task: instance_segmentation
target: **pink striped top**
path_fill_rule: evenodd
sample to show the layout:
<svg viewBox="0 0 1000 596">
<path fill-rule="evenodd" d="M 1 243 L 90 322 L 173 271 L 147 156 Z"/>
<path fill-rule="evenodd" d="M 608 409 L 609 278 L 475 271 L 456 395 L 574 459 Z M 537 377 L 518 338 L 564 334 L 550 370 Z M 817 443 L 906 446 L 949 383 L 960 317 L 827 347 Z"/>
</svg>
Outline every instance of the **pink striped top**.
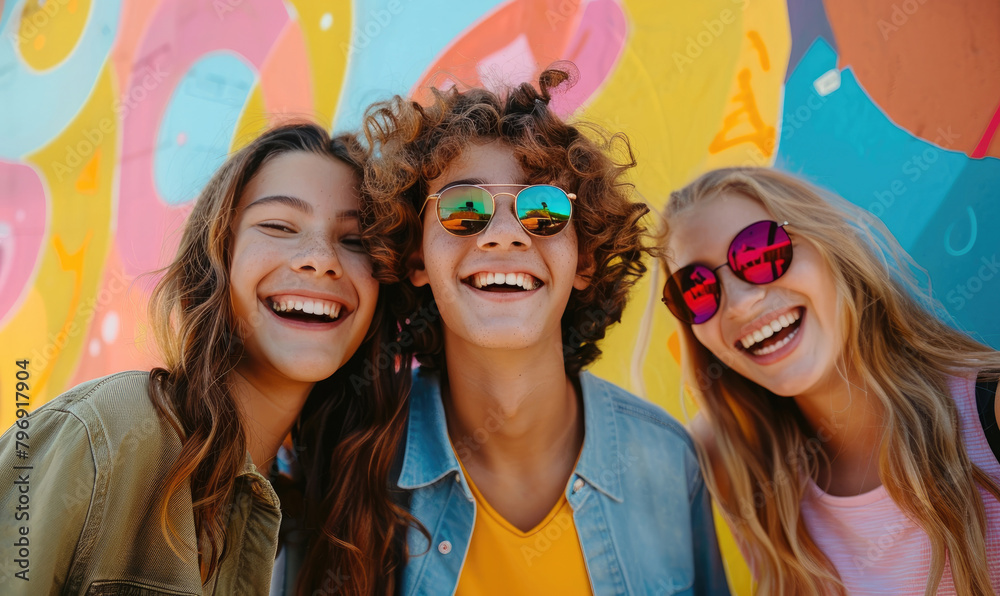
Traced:
<svg viewBox="0 0 1000 596">
<path fill-rule="evenodd" d="M 882 487 L 857 496 L 841 497 L 826 494 L 810 480 L 806 497 L 802 503 L 802 515 L 809 533 L 834 564 L 849 593 L 853 595 L 924 595 L 931 558 L 930 540 L 923 530 L 908 519 Z M 959 411 L 965 445 L 971 461 L 1000 483 L 1000 467 L 983 433 L 976 406 L 975 391 L 975 372 L 968 377 L 951 379 L 948 384 Z M 979 491 L 985 507 L 987 518 L 987 561 L 994 590 L 1000 593 L 1000 505 L 994 497 L 980 487 Z M 948 595 L 957 594 L 947 564 L 937 594 Z"/>
</svg>

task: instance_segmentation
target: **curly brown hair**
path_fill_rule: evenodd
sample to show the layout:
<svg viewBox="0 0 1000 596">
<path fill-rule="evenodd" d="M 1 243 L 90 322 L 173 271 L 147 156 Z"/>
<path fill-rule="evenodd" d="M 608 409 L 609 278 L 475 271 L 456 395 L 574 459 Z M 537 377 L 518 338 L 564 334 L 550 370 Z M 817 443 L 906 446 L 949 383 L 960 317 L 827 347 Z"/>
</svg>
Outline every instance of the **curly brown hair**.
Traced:
<svg viewBox="0 0 1000 596">
<path fill-rule="evenodd" d="M 392 272 L 397 280 L 407 278 L 406 256 L 414 253 L 421 241 L 418 212 L 428 194 L 429 182 L 440 176 L 470 145 L 500 140 L 509 146 L 527 176 L 527 183 L 551 183 L 577 195 L 573 214 L 581 262 L 580 271 L 591 270 L 587 289 L 573 290 L 561 321 L 566 373 L 575 376 L 602 353 L 597 346 L 611 324 L 619 321 L 631 288 L 646 271 L 643 256 L 652 252 L 643 218 L 650 210 L 645 204 L 631 201 L 634 186 L 622 178 L 636 163 L 626 135 L 619 133 L 610 135 L 592 124 L 566 122 L 549 108 L 551 91 L 569 81 L 570 72 L 551 68 L 540 74 L 538 90 L 528 82 L 509 89 L 502 95 L 482 88 L 432 90 L 433 100 L 428 107 L 399 96 L 369 106 L 362 127 L 370 155 L 366 160 L 365 191 L 372 201 L 374 220 L 365 223 L 376 271 Z M 404 342 L 411 342 L 421 366 L 439 370 L 443 365 L 443 339 L 437 309 L 430 288 L 403 284 L 405 299 L 396 306 Z"/>
</svg>

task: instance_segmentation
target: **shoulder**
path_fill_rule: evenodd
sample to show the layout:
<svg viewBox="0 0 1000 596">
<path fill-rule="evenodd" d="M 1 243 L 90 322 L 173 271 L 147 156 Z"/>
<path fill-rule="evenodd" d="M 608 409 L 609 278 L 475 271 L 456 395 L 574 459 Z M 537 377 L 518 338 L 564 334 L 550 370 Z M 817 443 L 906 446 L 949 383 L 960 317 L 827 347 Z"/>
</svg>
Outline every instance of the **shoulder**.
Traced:
<svg viewBox="0 0 1000 596">
<path fill-rule="evenodd" d="M 603 392 L 609 399 L 616 417 L 627 429 L 640 431 L 639 436 L 632 436 L 636 441 L 648 440 L 651 436 L 671 444 L 680 449 L 694 453 L 694 446 L 690 436 L 682 424 L 661 407 L 605 380 L 599 378 L 589 373 L 583 373 L 581 379 L 589 384 L 591 388 Z M 583 376 L 590 377 L 584 380 Z"/>
<path fill-rule="evenodd" d="M 581 377 L 581 381 L 593 392 L 601 393 L 608 402 L 613 413 L 619 445 L 638 453 L 647 453 L 650 458 L 658 459 L 662 462 L 684 462 L 684 468 L 693 473 L 698 470 L 697 457 L 691 437 L 680 422 L 661 407 L 627 391 L 616 385 L 585 372 Z"/>
<path fill-rule="evenodd" d="M 179 447 L 179 440 L 169 421 L 162 419 L 149 394 L 150 373 L 146 371 L 127 371 L 113 374 L 77 385 L 37 409 L 29 416 L 32 427 L 49 436 L 52 443 L 63 443 L 69 436 L 90 443 L 96 466 L 112 465 L 127 455 L 130 467 L 146 458 L 159 459 L 164 451 L 176 451 Z"/>
</svg>

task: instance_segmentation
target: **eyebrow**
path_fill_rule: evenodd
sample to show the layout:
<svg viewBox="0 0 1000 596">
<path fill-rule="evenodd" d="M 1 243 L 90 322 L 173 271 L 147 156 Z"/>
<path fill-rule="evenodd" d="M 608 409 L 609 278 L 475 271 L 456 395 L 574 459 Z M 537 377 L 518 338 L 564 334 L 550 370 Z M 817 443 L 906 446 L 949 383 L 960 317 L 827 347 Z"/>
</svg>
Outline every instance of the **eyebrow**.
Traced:
<svg viewBox="0 0 1000 596">
<path fill-rule="evenodd" d="M 279 204 L 291 207 L 310 215 L 313 213 L 313 207 L 307 202 L 299 198 L 281 195 L 271 195 L 256 200 L 248 205 L 244 210 L 248 210 L 254 206 L 274 204 Z"/>
<path fill-rule="evenodd" d="M 483 178 L 467 178 L 450 182 L 438 189 L 437 193 L 440 193 L 451 187 L 461 185 L 479 185 L 498 184 L 496 183 L 487 183 Z M 524 182 L 512 182 L 508 183 L 498 183 L 502 185 L 521 186 L 525 186 Z"/>
</svg>

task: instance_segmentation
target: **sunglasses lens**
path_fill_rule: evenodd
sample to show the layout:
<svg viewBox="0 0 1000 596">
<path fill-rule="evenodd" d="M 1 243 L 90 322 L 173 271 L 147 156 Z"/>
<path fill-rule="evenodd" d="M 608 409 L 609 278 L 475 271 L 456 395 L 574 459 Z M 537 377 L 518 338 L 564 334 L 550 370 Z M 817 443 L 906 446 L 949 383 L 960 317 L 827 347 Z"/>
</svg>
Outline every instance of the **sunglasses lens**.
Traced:
<svg viewBox="0 0 1000 596">
<path fill-rule="evenodd" d="M 664 289 L 664 298 L 671 312 L 680 320 L 692 324 L 701 324 L 708 320 L 717 312 L 719 307 L 720 291 L 718 280 L 714 272 L 707 267 L 700 265 L 692 265 L 683 268 L 674 273 L 668 280 Z"/>
<path fill-rule="evenodd" d="M 493 215 L 494 205 L 491 195 L 484 189 L 472 186 L 456 186 L 447 189 L 441 193 L 437 201 L 437 212 L 443 226 L 451 233 L 458 236 L 470 236 L 478 233 L 485 229 Z"/>
<path fill-rule="evenodd" d="M 529 233 L 540 236 L 551 236 L 561 231 L 568 225 L 572 211 L 572 204 L 566 192 L 556 187 L 548 185 L 535 185 L 523 189 L 517 196 L 517 215 L 522 224 Z"/>
<path fill-rule="evenodd" d="M 729 265 L 734 273 L 743 280 L 755 284 L 764 284 L 772 282 L 783 275 L 787 271 L 792 259 L 792 245 L 787 232 L 774 221 L 761 221 L 750 225 L 741 231 L 731 243 L 728 254 Z"/>
</svg>

